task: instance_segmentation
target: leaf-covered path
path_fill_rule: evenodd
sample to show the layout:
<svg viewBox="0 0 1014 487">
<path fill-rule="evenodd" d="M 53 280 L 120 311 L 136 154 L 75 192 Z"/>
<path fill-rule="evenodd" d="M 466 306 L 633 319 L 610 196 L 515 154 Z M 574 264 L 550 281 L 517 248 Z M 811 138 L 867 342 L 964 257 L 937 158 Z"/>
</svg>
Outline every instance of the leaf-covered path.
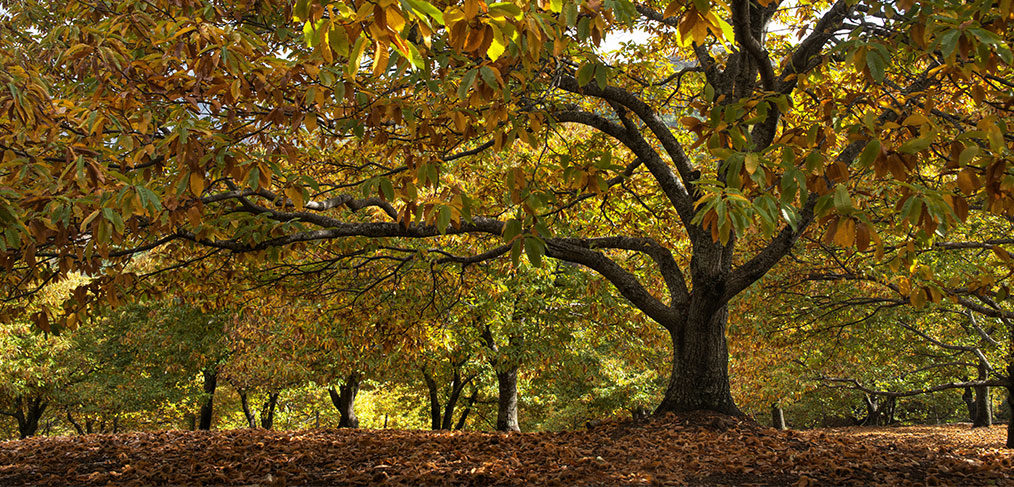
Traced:
<svg viewBox="0 0 1014 487">
<path fill-rule="evenodd" d="M 802 485 L 1014 485 L 1011 470 L 1014 454 L 1003 449 L 1004 426 L 975 430 L 959 425 L 935 427 L 867 428 L 782 432 L 740 420 L 711 414 L 679 418 L 671 416 L 638 424 L 606 424 L 587 431 L 517 434 L 383 430 L 317 430 L 286 432 L 243 430 L 208 432 L 169 432 L 42 438 L 0 443 L 0 485 L 379 485 Z"/>
</svg>

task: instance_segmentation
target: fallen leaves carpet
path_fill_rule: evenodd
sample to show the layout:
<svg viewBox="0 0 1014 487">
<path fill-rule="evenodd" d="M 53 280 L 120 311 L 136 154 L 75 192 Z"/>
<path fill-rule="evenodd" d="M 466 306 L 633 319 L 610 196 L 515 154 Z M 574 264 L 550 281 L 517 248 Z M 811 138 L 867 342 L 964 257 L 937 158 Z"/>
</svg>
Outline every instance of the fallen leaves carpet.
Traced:
<svg viewBox="0 0 1014 487">
<path fill-rule="evenodd" d="M 0 443 L 0 486 L 205 485 L 239 486 L 280 485 L 731 485 L 1014 485 L 1011 470 L 1014 454 L 1004 449 L 1005 426 L 972 430 L 966 425 L 925 427 L 853 428 L 782 432 L 745 420 L 712 414 L 658 417 L 641 423 L 608 423 L 586 431 L 518 434 L 384 430 L 315 430 L 282 432 L 255 430 L 196 432 L 175 431 L 39 438 Z"/>
</svg>

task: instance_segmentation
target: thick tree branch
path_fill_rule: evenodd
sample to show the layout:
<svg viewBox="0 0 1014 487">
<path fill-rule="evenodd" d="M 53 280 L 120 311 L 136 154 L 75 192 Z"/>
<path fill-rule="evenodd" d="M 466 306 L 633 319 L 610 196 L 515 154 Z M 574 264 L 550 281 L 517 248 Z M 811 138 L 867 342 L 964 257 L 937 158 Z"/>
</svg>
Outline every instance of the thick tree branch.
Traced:
<svg viewBox="0 0 1014 487">
<path fill-rule="evenodd" d="M 553 117 L 559 122 L 569 122 L 583 124 L 597 129 L 621 142 L 639 158 L 652 174 L 680 217 L 685 227 L 690 229 L 694 214 L 692 201 L 687 190 L 665 162 L 658 155 L 650 145 L 637 133 L 631 133 L 624 128 L 599 115 L 587 112 L 574 110 L 555 112 Z"/>
<path fill-rule="evenodd" d="M 732 23 L 736 41 L 739 45 L 743 46 L 757 64 L 763 87 L 768 91 L 775 91 L 775 73 L 768 54 L 753 35 L 753 29 L 751 25 L 751 0 L 734 0 L 731 5 L 732 11 Z"/>
<path fill-rule="evenodd" d="M 766 246 L 751 259 L 732 271 L 726 290 L 722 298 L 722 302 L 726 302 L 741 292 L 766 273 L 789 252 L 797 240 L 812 222 L 814 218 L 814 209 L 817 199 L 816 193 L 811 193 L 805 203 L 795 228 L 787 224 Z"/>
<path fill-rule="evenodd" d="M 670 250 L 664 247 L 652 238 L 645 237 L 641 238 L 616 236 L 582 239 L 563 238 L 558 240 L 569 244 L 591 249 L 610 248 L 641 252 L 649 256 L 657 265 L 669 291 L 673 308 L 682 307 L 689 299 L 689 293 L 686 283 L 684 273 L 674 259 Z"/>
<path fill-rule="evenodd" d="M 549 239 L 547 243 L 547 256 L 581 264 L 596 271 L 610 281 L 624 297 L 651 318 L 667 329 L 672 330 L 675 326 L 670 308 L 665 305 L 646 290 L 636 277 L 600 252 L 557 239 Z"/>
<path fill-rule="evenodd" d="M 607 86 L 603 90 L 593 83 L 583 87 L 579 86 L 575 78 L 568 76 L 562 76 L 559 84 L 560 88 L 572 93 L 588 95 L 603 99 L 623 106 L 635 114 L 651 131 L 659 141 L 677 169 L 681 180 L 675 180 L 671 170 L 667 166 L 662 170 L 649 169 L 665 190 L 668 185 L 678 187 L 680 192 L 689 196 L 691 186 L 696 178 L 693 165 L 680 144 L 665 123 L 650 106 L 631 93 L 615 86 Z"/>
</svg>

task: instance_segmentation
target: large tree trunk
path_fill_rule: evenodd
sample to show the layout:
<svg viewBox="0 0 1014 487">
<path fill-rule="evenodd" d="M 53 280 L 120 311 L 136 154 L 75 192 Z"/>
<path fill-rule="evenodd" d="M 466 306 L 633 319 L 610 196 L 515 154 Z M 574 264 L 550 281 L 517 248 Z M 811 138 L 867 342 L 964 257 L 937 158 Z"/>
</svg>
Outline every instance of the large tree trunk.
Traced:
<svg viewBox="0 0 1014 487">
<path fill-rule="evenodd" d="M 520 431 L 518 420 L 518 393 L 517 384 L 518 366 L 512 366 L 504 371 L 497 371 L 498 393 L 498 412 L 496 426 L 497 431 Z"/>
<path fill-rule="evenodd" d="M 339 425 L 340 428 L 359 428 L 359 421 L 354 409 L 355 400 L 360 386 L 360 376 L 356 373 L 351 373 L 346 379 L 344 383 L 340 385 L 337 391 L 333 386 L 329 388 L 329 395 L 332 402 L 340 414 Z"/>
<path fill-rule="evenodd" d="M 728 354 L 725 331 L 728 314 L 725 306 L 712 313 L 708 313 L 704 305 L 691 306 L 689 317 L 682 325 L 673 327 L 671 333 L 673 344 L 673 356 L 670 380 L 662 401 L 656 410 L 656 414 L 667 412 L 685 412 L 697 410 L 709 410 L 731 415 L 743 415 L 731 397 L 728 373 Z"/>
<path fill-rule="evenodd" d="M 992 412 L 991 403 L 989 399 L 989 386 L 977 386 L 975 389 L 975 412 L 972 428 L 981 427 L 988 427 L 992 425 Z M 978 375 L 978 380 L 986 380 L 988 377 L 988 370 L 985 364 L 980 362 L 979 366 Z"/>
<path fill-rule="evenodd" d="M 501 361 L 493 357 L 490 362 L 497 376 L 498 386 L 498 413 L 496 425 L 496 431 L 520 431 L 517 415 L 518 392 L 517 387 L 517 376 L 519 367 L 516 363 L 500 368 Z M 500 350 L 489 326 L 487 324 L 481 337 L 487 347 L 494 352 L 494 357 Z M 515 347 L 522 338 L 518 335 L 514 335 L 509 338 L 510 344 Z"/>
<path fill-rule="evenodd" d="M 261 416 L 260 420 L 262 428 L 269 430 L 273 428 L 273 418 L 279 396 L 279 392 L 269 392 L 261 410 Z"/>
<path fill-rule="evenodd" d="M 217 385 L 217 372 L 216 368 L 212 366 L 203 371 L 203 390 L 206 397 L 205 403 L 201 405 L 199 414 L 198 429 L 203 430 L 210 430 L 213 416 L 213 405 L 214 395 Z"/>
</svg>

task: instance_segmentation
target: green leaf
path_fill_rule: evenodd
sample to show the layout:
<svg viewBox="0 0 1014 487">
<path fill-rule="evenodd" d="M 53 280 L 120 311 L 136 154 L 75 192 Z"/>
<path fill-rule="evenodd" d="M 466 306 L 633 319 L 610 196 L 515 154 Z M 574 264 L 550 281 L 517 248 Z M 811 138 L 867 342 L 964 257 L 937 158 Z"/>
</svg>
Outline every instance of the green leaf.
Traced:
<svg viewBox="0 0 1014 487">
<path fill-rule="evenodd" d="M 414 10 L 425 14 L 436 21 L 441 25 L 445 24 L 443 12 L 425 0 L 405 0 L 406 3 Z"/>
<path fill-rule="evenodd" d="M 862 167 L 869 167 L 881 151 L 881 142 L 877 139 L 872 139 L 867 144 L 860 156 L 859 162 Z"/>
<path fill-rule="evenodd" d="M 524 238 L 524 251 L 530 263 L 535 267 L 541 267 L 542 257 L 544 254 L 545 250 L 543 242 L 537 238 L 532 237 Z"/>
<path fill-rule="evenodd" d="M 596 83 L 601 90 L 605 89 L 607 85 L 608 68 L 603 65 L 596 65 L 594 74 Z"/>
<path fill-rule="evenodd" d="M 409 52 L 409 60 L 413 67 L 417 69 L 422 69 L 424 66 L 424 61 L 418 49 L 413 42 L 406 42 L 408 46 Z"/>
<path fill-rule="evenodd" d="M 503 237 L 506 242 L 510 242 L 516 238 L 521 232 L 521 221 L 514 219 L 510 219 L 504 226 L 503 233 Z"/>
<path fill-rule="evenodd" d="M 486 84 L 491 88 L 495 89 L 499 89 L 499 83 L 492 69 L 487 66 L 482 66 L 479 70 L 481 77 Z"/>
<path fill-rule="evenodd" d="M 933 136 L 925 136 L 920 138 L 908 140 L 899 148 L 899 152 L 909 154 L 919 152 L 926 149 L 933 143 Z"/>
<path fill-rule="evenodd" d="M 582 87 L 586 85 L 590 82 L 594 75 L 596 64 L 588 62 L 582 65 L 581 65 L 576 74 L 576 78 L 578 83 Z"/>
<path fill-rule="evenodd" d="M 878 83 L 883 83 L 885 76 L 885 71 L 887 62 L 879 51 L 871 49 L 867 51 L 866 58 L 867 65 L 874 80 Z"/>
<path fill-rule="evenodd" d="M 955 51 L 957 47 L 961 32 L 955 29 L 947 32 L 940 36 L 939 43 L 944 58 L 949 58 Z"/>
<path fill-rule="evenodd" d="M 840 184 L 836 186 L 834 194 L 834 207 L 841 213 L 849 213 L 853 208 L 852 202 L 848 191 L 844 184 Z"/>
<path fill-rule="evenodd" d="M 577 7 L 577 1 L 575 0 L 573 1 L 568 1 L 564 8 L 564 15 L 567 27 L 571 27 L 575 26 L 577 19 L 578 12 Z"/>
<path fill-rule="evenodd" d="M 387 178 L 381 178 L 379 182 L 379 187 L 382 194 L 385 200 L 390 201 L 394 201 L 394 190 L 392 182 Z"/>
<path fill-rule="evenodd" d="M 461 79 L 457 92 L 458 98 L 462 100 L 467 99 L 468 92 L 474 83 L 479 71 L 473 68 L 467 72 Z"/>
<path fill-rule="evenodd" d="M 446 206 L 441 206 L 438 212 L 437 219 L 436 223 L 438 231 L 442 234 L 446 232 L 447 227 L 450 222 L 452 213 L 450 207 Z"/>
<path fill-rule="evenodd" d="M 521 250 L 521 240 L 515 240 L 512 245 L 511 250 L 511 257 L 512 263 L 514 267 L 518 267 Z"/>
<path fill-rule="evenodd" d="M 116 229 L 117 232 L 122 233 L 124 229 L 124 223 L 120 215 L 115 211 L 111 208 L 103 208 L 102 212 L 106 220 L 112 223 Z"/>
<path fill-rule="evenodd" d="M 498 2 L 489 5 L 489 14 L 492 16 L 497 16 L 501 14 L 512 17 L 516 20 L 519 20 L 523 15 L 521 8 L 512 2 Z"/>
</svg>

